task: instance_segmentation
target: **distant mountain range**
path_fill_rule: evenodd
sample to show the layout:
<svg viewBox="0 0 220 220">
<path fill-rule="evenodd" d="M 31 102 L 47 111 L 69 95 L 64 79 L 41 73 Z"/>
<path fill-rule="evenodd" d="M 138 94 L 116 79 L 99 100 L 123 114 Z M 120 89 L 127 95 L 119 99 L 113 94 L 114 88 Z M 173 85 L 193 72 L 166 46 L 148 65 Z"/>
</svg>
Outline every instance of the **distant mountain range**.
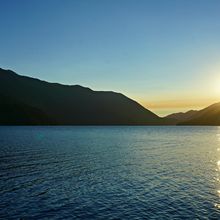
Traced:
<svg viewBox="0 0 220 220">
<path fill-rule="evenodd" d="M 192 110 L 185 113 L 175 113 L 162 118 L 145 108 L 135 101 L 127 97 L 120 93 L 103 91 L 96 91 L 77 85 L 70 86 L 56 83 L 52 83 L 29 77 L 19 75 L 10 70 L 5 70 L 0 68 L 0 125 L 220 125 L 220 103 L 215 104 L 199 111 Z"/>
<path fill-rule="evenodd" d="M 152 112 L 142 106 L 135 101 L 119 93 L 113 92 L 96 91 L 77 85 L 72 86 L 57 84 L 59 83 L 50 83 L 29 77 L 19 75 L 10 70 L 0 69 L 0 124 L 9 125 L 92 125 L 159 125 L 170 124 L 172 119 L 161 118 Z"/>
<path fill-rule="evenodd" d="M 169 115 L 164 118 L 176 120 L 176 124 L 179 125 L 220 125 L 220 103 L 217 103 L 198 111 L 194 111 L 192 110 L 185 113 L 178 113 Z"/>
</svg>

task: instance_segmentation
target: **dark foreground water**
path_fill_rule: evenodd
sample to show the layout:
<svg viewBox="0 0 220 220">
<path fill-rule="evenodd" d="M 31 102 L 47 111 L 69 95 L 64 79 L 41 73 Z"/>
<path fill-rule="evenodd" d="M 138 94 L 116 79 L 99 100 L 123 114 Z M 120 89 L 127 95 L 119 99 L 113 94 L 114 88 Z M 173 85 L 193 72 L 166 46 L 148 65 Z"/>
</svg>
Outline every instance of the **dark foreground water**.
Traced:
<svg viewBox="0 0 220 220">
<path fill-rule="evenodd" d="M 220 184 L 219 179 L 220 169 L 220 128 L 215 127 L 115 127 L 108 127 L 0 127 L 0 219 L 143 219 L 220 219 Z"/>
</svg>

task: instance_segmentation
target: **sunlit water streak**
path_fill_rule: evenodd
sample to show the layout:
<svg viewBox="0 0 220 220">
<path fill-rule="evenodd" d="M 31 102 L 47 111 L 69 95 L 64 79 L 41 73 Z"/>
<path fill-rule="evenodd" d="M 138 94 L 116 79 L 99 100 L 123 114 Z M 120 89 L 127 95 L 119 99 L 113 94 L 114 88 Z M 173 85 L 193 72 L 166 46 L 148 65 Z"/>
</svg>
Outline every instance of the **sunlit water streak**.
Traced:
<svg viewBox="0 0 220 220">
<path fill-rule="evenodd" d="M 0 219 L 87 219 L 220 219 L 220 128 L 216 127 L 119 127 L 109 126 L 111 127 L 0 127 Z"/>
<path fill-rule="evenodd" d="M 213 205 L 217 208 L 220 209 L 220 148 L 218 145 L 217 148 L 217 160 L 218 158 L 217 163 L 216 176 L 215 181 L 216 183 L 217 193 L 219 197 L 218 201 L 215 201 L 217 202 Z M 220 144 L 220 128 L 218 128 L 218 130 L 217 135 L 216 135 L 219 142 Z"/>
</svg>

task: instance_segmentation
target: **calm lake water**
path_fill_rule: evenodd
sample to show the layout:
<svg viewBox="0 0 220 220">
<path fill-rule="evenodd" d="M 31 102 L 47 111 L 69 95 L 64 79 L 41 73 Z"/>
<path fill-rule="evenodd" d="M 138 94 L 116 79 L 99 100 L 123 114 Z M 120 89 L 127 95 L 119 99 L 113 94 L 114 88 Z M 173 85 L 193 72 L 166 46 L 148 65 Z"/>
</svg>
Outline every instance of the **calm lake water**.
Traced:
<svg viewBox="0 0 220 220">
<path fill-rule="evenodd" d="M 0 127 L 0 219 L 7 219 L 149 219 L 220 219 L 220 127 L 132 127 L 126 126 L 92 127 L 77 127 Z"/>
</svg>

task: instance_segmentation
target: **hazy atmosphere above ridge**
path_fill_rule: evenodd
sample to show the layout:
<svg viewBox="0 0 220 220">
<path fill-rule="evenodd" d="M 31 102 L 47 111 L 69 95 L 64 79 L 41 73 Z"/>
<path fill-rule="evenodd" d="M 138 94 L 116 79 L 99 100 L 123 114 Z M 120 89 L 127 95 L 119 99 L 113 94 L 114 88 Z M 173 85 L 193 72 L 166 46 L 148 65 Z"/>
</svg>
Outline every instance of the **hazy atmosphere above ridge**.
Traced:
<svg viewBox="0 0 220 220">
<path fill-rule="evenodd" d="M 0 0 L 0 17 L 1 32 L 0 39 L 1 48 L 0 53 L 0 67 L 14 70 L 20 73 L 52 82 L 57 82 L 72 85 L 78 84 L 97 90 L 108 90 L 120 92 L 136 100 L 149 109 L 160 115 L 192 109 L 200 109 L 220 100 L 220 45 L 219 41 L 220 37 L 220 1 L 215 0 L 209 1 L 201 0 L 187 1 L 139 0 L 116 0 L 110 1 L 84 0 L 66 1 L 52 0 L 45 1 L 13 0 Z"/>
</svg>

